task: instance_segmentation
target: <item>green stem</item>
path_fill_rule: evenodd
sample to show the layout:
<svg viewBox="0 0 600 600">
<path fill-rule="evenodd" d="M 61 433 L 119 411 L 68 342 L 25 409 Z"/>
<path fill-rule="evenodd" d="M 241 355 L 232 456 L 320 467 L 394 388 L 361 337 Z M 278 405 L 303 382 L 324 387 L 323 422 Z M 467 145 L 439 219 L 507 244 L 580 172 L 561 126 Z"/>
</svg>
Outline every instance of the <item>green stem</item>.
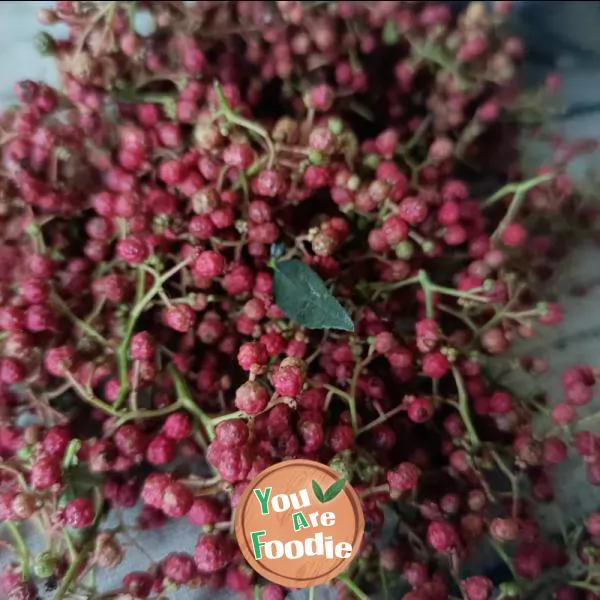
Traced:
<svg viewBox="0 0 600 600">
<path fill-rule="evenodd" d="M 480 440 L 472 421 L 469 408 L 467 394 L 462 376 L 457 368 L 453 366 L 452 371 L 456 383 L 458 396 L 458 410 L 465 425 L 472 446 L 476 447 L 480 445 Z"/>
<path fill-rule="evenodd" d="M 234 112 L 228 104 L 221 86 L 219 82 L 215 82 L 214 86 L 219 102 L 221 110 L 225 119 L 229 122 L 244 128 L 263 138 L 267 147 L 268 157 L 267 167 L 271 168 L 275 158 L 275 148 L 271 140 L 267 131 L 261 126 L 254 122 L 244 118 Z"/>
<path fill-rule="evenodd" d="M 405 411 L 405 407 L 402 403 L 400 405 L 381 415 L 366 425 L 361 428 L 356 432 L 357 436 L 362 434 L 372 429 L 385 422 L 400 412 Z"/>
<path fill-rule="evenodd" d="M 484 296 L 481 296 L 467 292 L 463 291 L 436 285 L 437 284 L 431 284 L 431 288 L 432 290 L 441 294 L 471 300 L 478 302 L 489 303 L 490 299 Z"/>
<path fill-rule="evenodd" d="M 131 420 L 155 418 L 165 416 L 177 411 L 184 405 L 178 401 L 163 408 L 149 410 L 133 411 L 123 414 L 119 422 L 121 424 Z"/>
<path fill-rule="evenodd" d="M 122 415 L 119 411 L 105 403 L 88 392 L 76 379 L 68 370 L 65 374 L 66 379 L 72 384 L 73 388 L 77 391 L 80 398 L 89 404 L 105 413 L 115 417 L 119 417 Z"/>
<path fill-rule="evenodd" d="M 69 444 L 65 452 L 62 462 L 63 469 L 67 469 L 77 462 L 75 462 L 77 454 L 81 448 L 82 444 L 81 440 L 77 439 L 73 439 Z"/>
<path fill-rule="evenodd" d="M 519 578 L 514 568 L 512 561 L 502 546 L 495 541 L 490 538 L 489 541 L 491 546 L 506 565 L 510 571 L 510 572 L 516 582 Z"/>
<path fill-rule="evenodd" d="M 90 543 L 82 548 L 81 552 L 76 556 L 75 560 L 71 560 L 69 567 L 62 579 L 60 585 L 56 591 L 53 600 L 62 600 L 67 597 L 67 595 L 72 584 L 77 575 L 80 568 L 88 556 L 88 551 L 91 546 Z"/>
<path fill-rule="evenodd" d="M 173 379 L 178 399 L 178 401 L 184 409 L 193 414 L 201 422 L 205 429 L 208 437 L 210 441 L 214 440 L 215 434 L 213 422 L 209 416 L 202 410 L 194 400 L 186 383 L 183 377 L 173 365 L 169 365 L 168 370 Z"/>
<path fill-rule="evenodd" d="M 422 288 L 425 297 L 426 315 L 428 319 L 432 319 L 434 316 L 434 311 L 432 289 L 432 285 L 427 274 L 425 270 L 420 270 L 418 274 L 418 280 Z"/>
<path fill-rule="evenodd" d="M 497 201 L 510 194 L 515 194 L 522 190 L 522 191 L 526 192 L 541 184 L 549 181 L 554 178 L 554 174 L 546 174 L 531 179 L 524 182 L 511 183 L 506 185 L 484 201 L 480 206 L 484 209 L 492 205 Z"/>
<path fill-rule="evenodd" d="M 513 519 L 517 519 L 518 515 L 519 491 L 519 480 L 506 464 L 496 450 L 492 450 L 491 454 L 498 467 L 504 474 L 511 484 L 512 506 L 512 515 Z"/>
<path fill-rule="evenodd" d="M 92 327 L 87 323 L 76 316 L 62 299 L 56 295 L 52 295 L 52 302 L 58 307 L 60 311 L 64 313 L 76 326 L 78 328 L 90 337 L 105 346 L 109 346 L 109 342 Z"/>
<path fill-rule="evenodd" d="M 358 435 L 358 423 L 356 405 L 355 398 L 351 394 L 344 391 L 336 387 L 326 383 L 323 387 L 334 394 L 346 401 L 349 407 L 351 419 L 352 428 L 356 435 Z"/>
<path fill-rule="evenodd" d="M 600 591 L 600 586 L 588 582 L 582 581 L 569 581 L 567 585 L 573 587 L 589 591 L 597 595 Z"/>
<path fill-rule="evenodd" d="M 21 559 L 22 580 L 27 581 L 30 575 L 29 568 L 30 558 L 30 554 L 26 544 L 16 524 L 8 521 L 5 524 L 14 540 Z"/>
<path fill-rule="evenodd" d="M 114 405 L 117 410 L 122 405 L 126 398 L 129 391 L 129 373 L 128 358 L 129 344 L 139 318 L 146 308 L 162 288 L 163 285 L 172 277 L 191 262 L 192 258 L 190 257 L 179 263 L 155 280 L 155 282 L 148 292 L 136 303 L 131 312 L 125 334 L 117 352 L 117 359 L 120 389 L 118 398 Z M 138 292 L 141 287 L 138 278 Z"/>
<path fill-rule="evenodd" d="M 223 422 L 228 420 L 235 419 L 246 418 L 247 414 L 242 411 L 236 411 L 231 413 L 215 417 L 210 418 L 211 424 L 212 422 L 213 427 Z"/>
<path fill-rule="evenodd" d="M 315 600 L 316 596 L 316 589 L 315 587 L 311 587 L 308 591 L 308 600 Z"/>
<path fill-rule="evenodd" d="M 362 591 L 347 575 L 341 575 L 336 578 L 340 581 L 360 600 L 369 600 L 369 596 Z"/>
</svg>

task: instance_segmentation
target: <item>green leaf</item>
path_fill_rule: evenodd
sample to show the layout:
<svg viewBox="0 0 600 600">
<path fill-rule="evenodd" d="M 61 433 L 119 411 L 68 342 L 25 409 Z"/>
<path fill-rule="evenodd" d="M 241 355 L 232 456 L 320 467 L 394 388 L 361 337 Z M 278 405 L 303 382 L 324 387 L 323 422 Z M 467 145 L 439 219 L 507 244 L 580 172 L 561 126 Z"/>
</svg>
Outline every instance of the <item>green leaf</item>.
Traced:
<svg viewBox="0 0 600 600">
<path fill-rule="evenodd" d="M 313 480 L 312 483 L 312 488 L 315 495 L 318 501 L 322 503 L 325 502 L 324 498 L 324 494 L 322 489 L 318 483 L 317 481 Z"/>
<path fill-rule="evenodd" d="M 400 36 L 398 29 L 394 20 L 390 18 L 386 20 L 382 32 L 382 41 L 387 45 L 394 45 L 399 42 Z"/>
<path fill-rule="evenodd" d="M 324 495 L 324 502 L 328 502 L 332 500 L 338 496 L 342 491 L 346 483 L 346 478 L 341 478 L 333 483 L 326 491 Z"/>
<path fill-rule="evenodd" d="M 274 292 L 276 304 L 280 307 L 287 317 L 310 329 L 337 329 L 347 331 L 354 331 L 354 325 L 350 317 L 340 303 L 332 296 L 319 276 L 309 267 L 299 260 L 289 260 L 276 264 L 274 275 Z"/>
</svg>

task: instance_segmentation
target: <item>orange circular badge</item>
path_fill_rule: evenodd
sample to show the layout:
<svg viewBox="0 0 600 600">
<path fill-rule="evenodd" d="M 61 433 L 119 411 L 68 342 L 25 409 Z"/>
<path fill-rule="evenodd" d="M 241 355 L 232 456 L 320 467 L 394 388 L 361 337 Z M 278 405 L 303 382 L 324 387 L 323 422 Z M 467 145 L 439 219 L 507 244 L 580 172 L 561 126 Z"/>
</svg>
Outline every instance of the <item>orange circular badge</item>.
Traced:
<svg viewBox="0 0 600 600">
<path fill-rule="evenodd" d="M 328 582 L 347 569 L 358 553 L 364 531 L 364 518 L 359 499 L 351 485 L 334 470 L 325 465 L 310 460 L 289 460 L 270 467 L 259 474 L 246 488 L 236 511 L 235 530 L 239 546 L 247 561 L 254 570 L 268 580 L 286 587 L 302 588 L 315 586 Z"/>
</svg>

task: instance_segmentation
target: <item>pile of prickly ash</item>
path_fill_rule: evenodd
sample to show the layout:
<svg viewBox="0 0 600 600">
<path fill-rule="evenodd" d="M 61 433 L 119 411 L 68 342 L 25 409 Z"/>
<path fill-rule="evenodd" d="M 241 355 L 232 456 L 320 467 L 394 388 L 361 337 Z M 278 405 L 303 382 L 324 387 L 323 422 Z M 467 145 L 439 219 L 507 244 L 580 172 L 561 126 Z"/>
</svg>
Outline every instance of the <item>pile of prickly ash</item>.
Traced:
<svg viewBox="0 0 600 600">
<path fill-rule="evenodd" d="M 517 77 L 524 52 L 522 43 L 503 30 L 511 2 L 474 3 L 458 14 L 439 2 L 76 2 L 62 1 L 39 15 L 42 23 L 67 25 L 68 38 L 38 37 L 39 50 L 54 57 L 62 80 L 59 91 L 29 80 L 16 85 L 20 104 L 0 117 L 0 519 L 8 533 L 0 554 L 14 553 L 0 577 L 4 598 L 32 600 L 47 592 L 54 600 L 167 598 L 177 586 L 227 588 L 243 597 L 282 600 L 288 591 L 258 578 L 243 561 L 230 530 L 236 505 L 249 480 L 271 464 L 295 457 L 328 463 L 347 477 L 362 498 L 367 533 L 359 558 L 335 586 L 339 597 L 368 598 L 393 586 L 405 600 L 529 598 L 537 591 L 560 600 L 600 598 L 600 514 L 587 515 L 559 541 L 544 538 L 535 519 L 535 504 L 553 502 L 551 469 L 566 459 L 569 443 L 584 458 L 591 484 L 600 485 L 600 439 L 577 421 L 579 407 L 590 403 L 597 372 L 582 364 L 564 375 L 564 402 L 553 408 L 502 386 L 490 376 L 494 365 L 515 365 L 507 356 L 512 344 L 562 320 L 561 308 L 539 296 L 558 259 L 594 218 L 563 170 L 572 150 L 555 140 L 554 160 L 529 179 L 518 171 L 517 138 L 523 133 Z M 186 519 L 198 535 L 196 545 L 140 565 L 113 591 L 95 588 L 103 572 L 122 563 L 127 545 L 172 519 Z M 506 563 L 506 575 L 495 581 L 468 569 L 471 557 L 488 546 Z M 378 543 L 385 506 L 399 517 L 390 543 Z M 552 413 L 546 435 L 533 434 L 533 415 Z M 535 356 L 521 362 L 522 372 L 537 375 L 548 366 Z M 39 527 L 42 540 L 30 547 L 25 522 Z M 153 31 L 135 33 L 142 15 Z"/>
</svg>

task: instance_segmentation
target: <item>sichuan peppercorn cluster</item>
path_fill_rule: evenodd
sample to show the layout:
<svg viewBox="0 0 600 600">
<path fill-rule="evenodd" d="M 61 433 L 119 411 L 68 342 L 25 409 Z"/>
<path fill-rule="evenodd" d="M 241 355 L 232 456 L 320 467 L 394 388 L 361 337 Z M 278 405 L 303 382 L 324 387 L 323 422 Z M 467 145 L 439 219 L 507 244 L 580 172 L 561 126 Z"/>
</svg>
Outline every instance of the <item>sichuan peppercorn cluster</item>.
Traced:
<svg viewBox="0 0 600 600">
<path fill-rule="evenodd" d="M 559 541 L 544 537 L 535 518 L 535 504 L 552 502 L 552 468 L 573 452 L 585 463 L 591 485 L 600 485 L 600 439 L 578 419 L 578 410 L 591 402 L 598 371 L 584 364 L 566 370 L 561 401 L 552 407 L 503 386 L 491 375 L 502 366 L 535 378 L 549 367 L 541 357 L 510 358 L 515 342 L 563 320 L 560 307 L 543 296 L 544 284 L 571 243 L 593 225 L 595 215 L 564 171 L 574 148 L 554 138 L 552 159 L 533 175 L 519 171 L 518 136 L 544 132 L 525 125 L 518 78 L 525 48 L 504 26 L 511 2 L 471 3 L 460 12 L 436 2 L 61 2 L 39 13 L 42 24 L 67 26 L 67 37 L 37 36 L 38 50 L 54 58 L 62 82 L 58 90 L 31 80 L 15 84 L 19 103 L 0 116 L 0 518 L 8 535 L 0 553 L 11 556 L 0 583 L 9 600 L 33 600 L 47 591 L 52 598 L 165 598 L 178 587 L 227 588 L 241 597 L 280 600 L 289 591 L 258 578 L 244 561 L 231 532 L 236 506 L 248 482 L 269 465 L 296 457 L 327 463 L 346 477 L 361 497 L 367 532 L 357 560 L 334 586 L 339 597 L 369 598 L 392 586 L 407 600 L 529 598 L 537 590 L 561 600 L 600 598 L 600 513 L 585 515 Z M 130 540 L 173 519 L 186 519 L 197 543 L 135 567 L 114 590 L 96 589 L 104 571 L 124 562 Z M 500 581 L 469 571 L 470 558 L 488 546 L 507 567 Z M 133 525 L 108 526 L 105 520 L 127 508 L 135 516 Z M 44 550 L 31 552 L 28 522 L 40 527 Z M 395 518 L 391 539 L 380 541 L 385 509 Z M 560 82 L 552 74 L 536 98 L 543 103 Z M 531 420 L 538 413 L 548 414 L 546 430 L 534 433 Z M 142 15 L 153 27 L 137 33 Z"/>
</svg>

